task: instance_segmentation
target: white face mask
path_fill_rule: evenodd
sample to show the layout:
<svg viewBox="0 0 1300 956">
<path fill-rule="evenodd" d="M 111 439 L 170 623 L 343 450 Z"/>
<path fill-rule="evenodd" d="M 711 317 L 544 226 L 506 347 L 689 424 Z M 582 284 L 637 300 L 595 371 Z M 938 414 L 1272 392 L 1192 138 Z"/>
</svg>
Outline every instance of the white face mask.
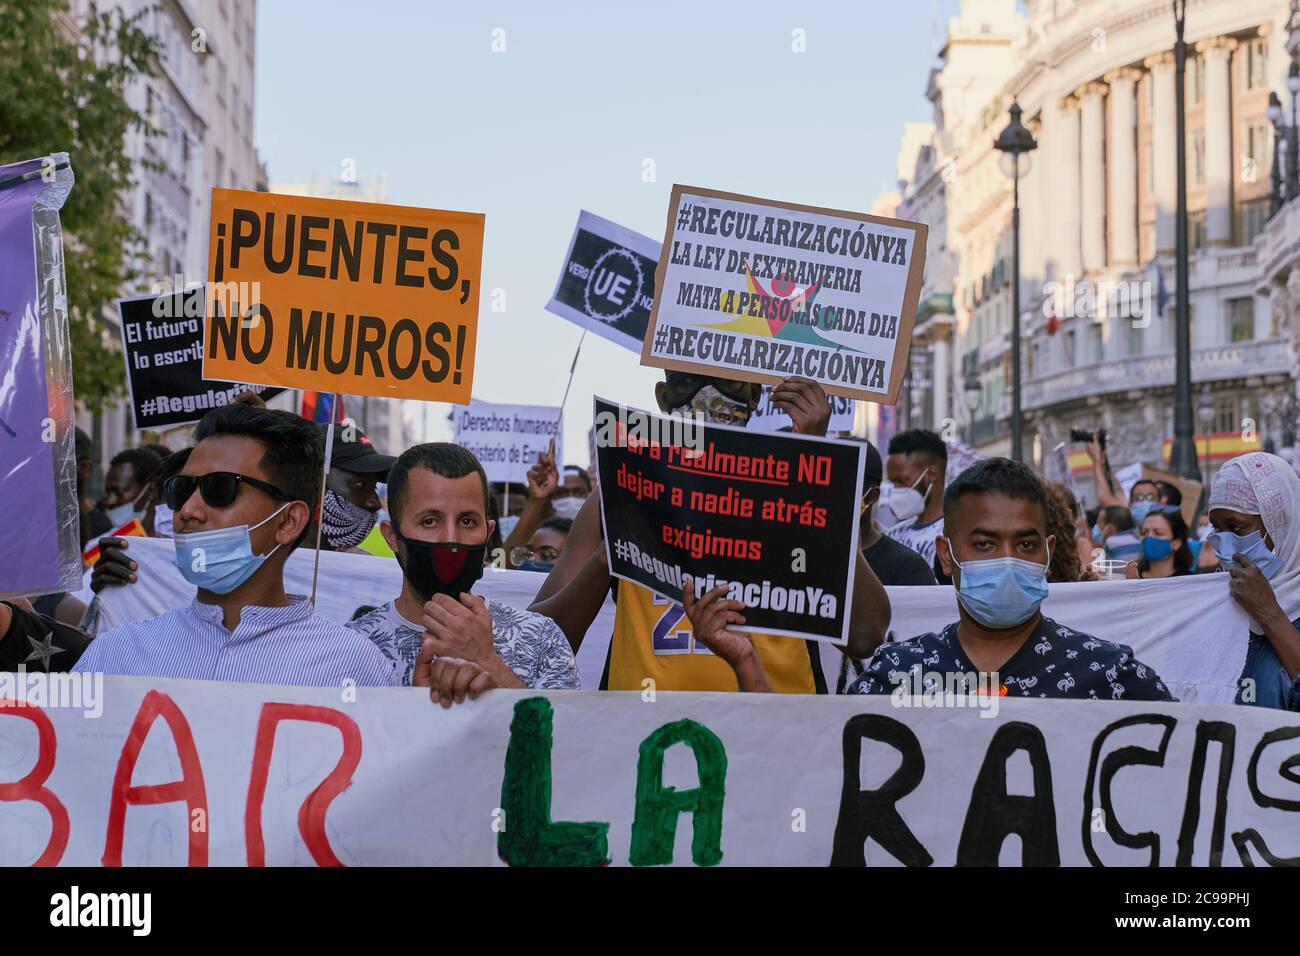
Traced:
<svg viewBox="0 0 1300 956">
<path fill-rule="evenodd" d="M 173 512 L 165 503 L 160 502 L 155 506 L 154 519 L 154 527 L 155 533 L 158 537 L 169 538 L 173 536 Z"/>
<path fill-rule="evenodd" d="M 552 506 L 554 510 L 559 517 L 567 518 L 571 520 L 576 518 L 586 499 L 571 496 L 552 501 Z"/>
<path fill-rule="evenodd" d="M 896 519 L 895 523 L 912 519 L 922 514 L 929 489 L 923 494 L 915 488 L 924 478 L 924 472 L 910 487 L 902 488 L 890 485 L 891 491 L 888 502 L 890 510 Z M 884 486 L 882 486 L 882 503 L 884 500 Z"/>
</svg>

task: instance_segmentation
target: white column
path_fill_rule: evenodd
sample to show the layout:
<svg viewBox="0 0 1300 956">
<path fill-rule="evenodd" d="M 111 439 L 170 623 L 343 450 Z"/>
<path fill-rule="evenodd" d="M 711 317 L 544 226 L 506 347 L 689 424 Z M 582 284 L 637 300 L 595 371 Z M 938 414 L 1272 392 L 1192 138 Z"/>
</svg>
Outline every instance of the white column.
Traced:
<svg viewBox="0 0 1300 956">
<path fill-rule="evenodd" d="M 1230 103 L 1230 64 L 1237 41 L 1223 36 L 1200 41 L 1196 46 L 1197 52 L 1202 54 L 1205 72 L 1205 99 L 1204 106 L 1205 128 L 1206 232 L 1207 245 L 1215 246 L 1230 246 L 1232 238 L 1232 193 L 1233 171 L 1232 138 L 1233 120 Z"/>
<path fill-rule="evenodd" d="M 1075 94 L 1081 102 L 1080 159 L 1081 183 L 1081 235 L 1083 272 L 1091 273 L 1104 268 L 1106 260 L 1105 225 L 1105 160 L 1106 148 L 1104 98 L 1108 88 L 1103 84 L 1093 82 L 1079 89 Z"/>
<path fill-rule="evenodd" d="M 1136 133 L 1133 120 L 1136 83 L 1142 74 L 1130 67 L 1108 73 L 1105 78 L 1110 90 L 1108 141 L 1109 211 L 1109 236 L 1110 264 L 1121 268 L 1136 266 L 1138 262 L 1137 207 L 1138 203 Z"/>
<path fill-rule="evenodd" d="M 1161 256 L 1172 256 L 1175 250 L 1176 174 L 1176 127 L 1173 53 L 1166 52 L 1143 61 L 1151 73 L 1153 86 L 1153 175 L 1156 210 L 1156 253 Z"/>
<path fill-rule="evenodd" d="M 1079 143 L 1080 137 L 1079 114 L 1079 101 L 1072 95 L 1062 101 L 1058 115 L 1059 127 L 1057 133 L 1058 147 L 1053 161 L 1055 168 L 1054 181 L 1057 206 L 1060 210 L 1059 229 L 1056 233 L 1059 269 L 1058 282 L 1069 276 L 1078 277 L 1081 273 L 1080 229 L 1081 216 L 1080 207 Z"/>
</svg>

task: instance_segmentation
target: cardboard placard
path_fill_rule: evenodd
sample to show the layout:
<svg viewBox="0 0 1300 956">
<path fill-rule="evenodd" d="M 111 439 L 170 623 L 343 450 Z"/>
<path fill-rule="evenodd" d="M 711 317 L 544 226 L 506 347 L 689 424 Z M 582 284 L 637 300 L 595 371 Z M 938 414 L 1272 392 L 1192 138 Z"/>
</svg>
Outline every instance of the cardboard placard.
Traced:
<svg viewBox="0 0 1300 956">
<path fill-rule="evenodd" d="M 485 216 L 479 214 L 214 188 L 212 198 L 207 322 L 202 375 L 209 380 L 249 382 L 341 393 L 464 403 L 471 400 Z"/>
<path fill-rule="evenodd" d="M 927 228 L 924 224 L 675 185 L 657 272 L 654 305 L 642 351 L 642 364 L 741 380 L 775 383 L 792 374 L 815 379 L 831 394 L 893 404 L 902 386 L 923 274 Z"/>
<path fill-rule="evenodd" d="M 559 425 L 562 410 L 558 407 L 487 403 L 474 398 L 468 407 L 453 409 L 455 442 L 475 454 L 482 465 L 490 482 L 507 482 L 518 486 L 518 491 L 527 492 L 527 472 L 537 463 L 539 454 L 547 451 L 553 438 L 556 442 L 556 463 L 562 474 L 564 461 Z"/>
<path fill-rule="evenodd" d="M 284 390 L 239 383 L 232 385 L 205 381 L 202 376 L 205 293 L 203 288 L 196 287 L 182 291 L 123 298 L 117 301 L 123 339 L 123 354 L 131 406 L 136 429 L 160 429 L 195 422 L 209 409 L 231 403 L 242 391 L 251 390 L 267 401 Z"/>
<path fill-rule="evenodd" d="M 734 599 L 746 602 L 746 630 L 846 644 L 858 541 L 858 510 L 864 455 L 863 444 L 797 435 L 764 433 L 640 411 L 595 398 L 595 424 L 602 516 L 610 573 L 680 602 L 684 574 L 697 579 L 697 595 L 730 582 Z"/>
<path fill-rule="evenodd" d="M 637 353 L 641 351 L 653 302 L 656 272 L 661 250 L 659 242 L 588 212 L 581 210 L 559 279 L 547 310 Z"/>
</svg>

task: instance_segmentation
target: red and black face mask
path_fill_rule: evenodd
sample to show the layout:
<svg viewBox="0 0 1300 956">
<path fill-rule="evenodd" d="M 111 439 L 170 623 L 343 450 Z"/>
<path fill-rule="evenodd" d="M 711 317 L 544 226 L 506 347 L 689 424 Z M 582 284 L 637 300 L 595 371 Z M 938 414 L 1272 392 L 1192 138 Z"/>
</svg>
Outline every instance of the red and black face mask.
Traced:
<svg viewBox="0 0 1300 956">
<path fill-rule="evenodd" d="M 426 603 L 436 594 L 445 594 L 457 600 L 462 593 L 468 593 L 476 582 L 482 577 L 486 544 L 470 545 L 453 542 L 430 542 L 409 538 L 396 531 L 401 548 L 397 557 L 405 577 Z"/>
</svg>

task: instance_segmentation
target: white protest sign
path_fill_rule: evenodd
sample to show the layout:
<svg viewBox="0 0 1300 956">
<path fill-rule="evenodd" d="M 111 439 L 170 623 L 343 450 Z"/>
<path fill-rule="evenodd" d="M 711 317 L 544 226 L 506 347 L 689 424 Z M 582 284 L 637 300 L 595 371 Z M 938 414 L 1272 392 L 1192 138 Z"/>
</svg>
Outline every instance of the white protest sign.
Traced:
<svg viewBox="0 0 1300 956">
<path fill-rule="evenodd" d="M 760 400 L 749 420 L 747 427 L 754 430 L 770 432 L 790 428 L 793 423 L 788 413 L 772 404 L 771 399 L 772 385 L 763 385 Z M 833 436 L 841 432 L 850 432 L 853 428 L 855 412 L 855 402 L 851 399 L 836 395 L 828 395 L 828 401 L 832 411 L 826 434 Z"/>
<path fill-rule="evenodd" d="M 559 407 L 487 403 L 474 398 L 469 406 L 456 408 L 454 412 L 455 442 L 473 452 L 482 464 L 490 481 L 526 486 L 528 470 L 538 461 L 538 456 L 548 450 L 552 437 L 556 438 L 556 467 L 563 467 L 562 443 L 558 430 L 561 411 Z"/>
<path fill-rule="evenodd" d="M 821 698 L 792 695 L 659 693 L 651 706 L 638 694 L 491 690 L 478 700 L 443 710 L 420 688 L 308 688 L 90 675 L 0 674 L 0 745 L 5 755 L 0 864 L 89 866 L 668 865 L 1280 865 L 1300 856 L 1300 822 L 1293 765 L 1300 759 L 1300 725 L 1293 714 L 1251 707 L 954 697 Z"/>
<path fill-rule="evenodd" d="M 643 346 L 641 364 L 771 384 L 791 375 L 811 377 L 834 394 L 886 403 L 895 402 L 903 381 L 924 266 L 927 227 L 923 224 L 674 185 L 649 327 Z"/>
</svg>

